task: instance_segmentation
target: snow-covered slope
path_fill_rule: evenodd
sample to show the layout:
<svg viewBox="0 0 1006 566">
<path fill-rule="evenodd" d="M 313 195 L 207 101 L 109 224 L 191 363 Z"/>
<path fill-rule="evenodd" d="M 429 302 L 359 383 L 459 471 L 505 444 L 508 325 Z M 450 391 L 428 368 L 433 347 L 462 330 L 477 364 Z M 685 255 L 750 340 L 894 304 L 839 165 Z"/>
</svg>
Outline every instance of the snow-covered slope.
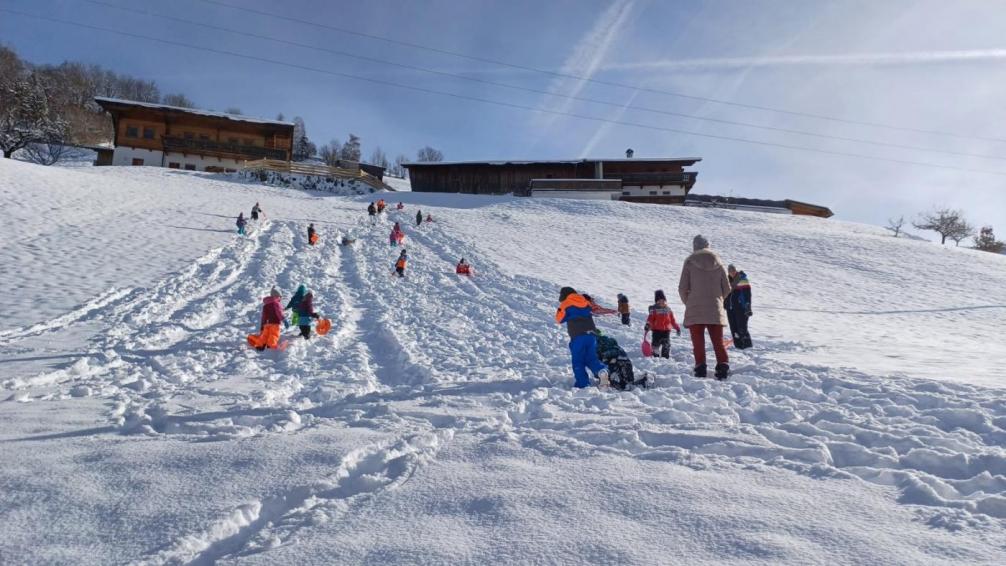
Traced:
<svg viewBox="0 0 1006 566">
<path fill-rule="evenodd" d="M 272 189 L 204 176 L 143 168 L 97 168 L 78 173 L 0 161 L 0 205 L 15 219 L 4 234 L 53 233 L 40 243 L 5 240 L 3 261 L 29 279 L 3 274 L 16 300 L 0 329 L 0 440 L 5 447 L 0 476 L 0 555 L 12 563 L 529 563 L 999 563 L 1006 557 L 1006 402 L 1002 402 L 1004 304 L 1006 258 L 891 238 L 876 228 L 837 222 L 725 211 L 604 203 L 404 194 L 406 209 L 369 227 L 365 200 Z M 754 350 L 731 353 L 736 374 L 726 383 L 689 378 L 690 356 L 684 339 L 673 339 L 672 361 L 640 360 L 641 318 L 654 289 L 673 290 L 692 235 L 706 234 L 724 257 L 747 271 L 755 287 Z M 632 392 L 572 391 L 564 332 L 552 322 L 559 286 L 568 283 L 610 305 L 619 291 L 634 301 L 631 329 L 601 318 L 600 325 L 629 351 L 637 368 L 656 374 L 656 388 Z M 257 353 L 243 346 L 244 335 L 256 329 L 260 298 L 273 283 L 288 293 L 302 281 L 316 289 L 319 310 L 334 321 L 332 334 L 307 343 L 294 339 L 286 353 Z M 387 237 L 392 220 L 403 220 L 411 262 L 406 280 L 392 279 Z M 258 200 L 269 216 L 248 239 L 233 235 L 233 214 Z M 151 231 L 135 248 L 118 244 L 141 219 Z M 452 274 L 460 255 L 472 261 L 477 273 L 470 281 Z M 319 247 L 305 246 L 308 220 L 322 231 Z M 412 220 L 419 206 L 437 220 L 416 230 Z M 352 248 L 335 245 L 342 232 L 359 236 Z M 62 239 L 69 250 L 47 254 Z"/>
</svg>

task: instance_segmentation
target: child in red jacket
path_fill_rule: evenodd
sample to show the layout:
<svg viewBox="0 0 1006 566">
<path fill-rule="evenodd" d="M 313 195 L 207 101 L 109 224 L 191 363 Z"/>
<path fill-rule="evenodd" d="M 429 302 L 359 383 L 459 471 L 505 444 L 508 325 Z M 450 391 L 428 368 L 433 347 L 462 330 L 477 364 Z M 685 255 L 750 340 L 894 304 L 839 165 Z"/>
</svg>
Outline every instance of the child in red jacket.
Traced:
<svg viewBox="0 0 1006 566">
<path fill-rule="evenodd" d="M 675 319 L 673 312 L 667 304 L 665 293 L 661 290 L 657 290 L 654 295 L 655 303 L 649 307 L 649 313 L 644 330 L 653 332 L 652 341 L 653 357 L 669 358 L 670 344 L 669 345 L 670 332 L 673 327 L 679 337 L 682 331 Z"/>
</svg>

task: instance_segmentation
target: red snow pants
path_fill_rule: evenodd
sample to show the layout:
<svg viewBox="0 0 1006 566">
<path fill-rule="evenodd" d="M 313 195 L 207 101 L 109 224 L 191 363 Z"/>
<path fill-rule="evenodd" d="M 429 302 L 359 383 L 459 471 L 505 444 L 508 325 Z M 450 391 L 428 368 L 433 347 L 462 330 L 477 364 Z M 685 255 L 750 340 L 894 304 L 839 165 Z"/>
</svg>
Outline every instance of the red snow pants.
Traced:
<svg viewBox="0 0 1006 566">
<path fill-rule="evenodd" d="M 714 349 L 717 364 L 724 363 L 728 363 L 728 357 L 725 346 L 723 342 L 723 326 L 719 325 L 708 325 L 701 324 L 689 326 L 689 330 L 693 348 L 693 352 L 696 366 L 706 364 L 705 333 L 707 329 Z"/>
</svg>

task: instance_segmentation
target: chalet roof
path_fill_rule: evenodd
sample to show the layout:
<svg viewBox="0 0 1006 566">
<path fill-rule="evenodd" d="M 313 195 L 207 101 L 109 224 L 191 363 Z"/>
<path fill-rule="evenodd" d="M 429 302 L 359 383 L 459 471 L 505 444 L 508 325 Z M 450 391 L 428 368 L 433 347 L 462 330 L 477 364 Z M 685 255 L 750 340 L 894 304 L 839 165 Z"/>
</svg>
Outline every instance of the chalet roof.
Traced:
<svg viewBox="0 0 1006 566">
<path fill-rule="evenodd" d="M 136 107 L 205 117 L 209 117 L 244 123 L 290 127 L 295 125 L 291 122 L 269 120 L 260 118 L 199 109 L 179 107 L 161 104 L 105 97 L 94 97 L 94 101 L 107 111 L 115 108 Z"/>
<path fill-rule="evenodd" d="M 656 163 L 680 163 L 684 165 L 691 165 L 702 160 L 697 157 L 685 157 L 683 158 L 592 158 L 549 160 L 510 160 L 488 161 L 414 162 L 404 163 L 404 167 L 445 166 L 462 165 L 485 166 L 543 165 L 564 164 L 590 164 L 600 162 L 604 163 L 627 162 Z"/>
</svg>

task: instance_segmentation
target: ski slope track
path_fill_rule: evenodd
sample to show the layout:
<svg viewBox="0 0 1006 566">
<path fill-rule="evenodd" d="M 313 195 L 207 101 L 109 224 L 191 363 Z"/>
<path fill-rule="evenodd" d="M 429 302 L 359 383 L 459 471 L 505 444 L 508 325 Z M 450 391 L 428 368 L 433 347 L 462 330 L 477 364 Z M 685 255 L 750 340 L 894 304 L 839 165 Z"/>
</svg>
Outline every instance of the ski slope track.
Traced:
<svg viewBox="0 0 1006 566">
<path fill-rule="evenodd" d="M 222 177 L 171 174 L 146 168 L 61 171 L 0 161 L 0 205 L 26 226 L 61 232 L 72 224 L 89 243 L 53 267 L 33 250 L 14 243 L 3 258 L 32 278 L 17 284 L 17 301 L 36 305 L 0 322 L 0 563 L 146 564 L 531 563 L 995 564 L 1006 561 L 1006 411 L 1001 334 L 1006 318 L 1006 258 L 886 237 L 879 229 L 847 223 L 746 213 L 607 203 L 396 194 L 407 206 L 370 222 L 363 198 L 274 189 Z M 673 292 L 691 238 L 700 231 L 754 283 L 753 349 L 730 352 L 733 373 L 727 382 L 691 378 L 691 345 L 675 336 L 670 360 L 643 359 L 638 353 L 647 298 L 665 288 L 680 321 L 684 313 Z M 612 306 L 617 291 L 633 300 L 632 327 L 602 316 L 597 323 L 629 352 L 636 369 L 656 375 L 653 388 L 626 392 L 573 389 L 566 334 L 552 319 L 560 286 L 568 283 Z M 288 328 L 286 352 L 250 350 L 244 336 L 257 330 L 262 298 L 273 284 L 288 297 L 303 282 L 315 291 L 317 310 L 334 324 L 329 335 L 305 341 Z M 83 220 L 107 204 L 118 216 L 152 217 L 170 210 L 199 236 L 154 223 L 139 266 L 130 251 L 93 255 L 87 249 L 114 245 L 130 228 Z M 404 279 L 393 276 L 388 234 L 395 220 L 405 228 L 410 261 Z M 242 239 L 232 231 L 234 201 L 247 210 L 258 199 L 269 214 Z M 452 267 L 462 255 L 474 263 L 474 277 L 457 277 Z M 70 270 L 82 277 L 33 287 L 30 282 Z M 306 245 L 307 221 L 320 229 L 319 245 Z M 79 300 L 73 305 L 50 294 L 62 287 Z M 437 220 L 415 227 L 417 206 Z M 358 238 L 353 246 L 337 245 L 344 233 Z M 37 204 L 46 191 L 56 206 Z"/>
</svg>

